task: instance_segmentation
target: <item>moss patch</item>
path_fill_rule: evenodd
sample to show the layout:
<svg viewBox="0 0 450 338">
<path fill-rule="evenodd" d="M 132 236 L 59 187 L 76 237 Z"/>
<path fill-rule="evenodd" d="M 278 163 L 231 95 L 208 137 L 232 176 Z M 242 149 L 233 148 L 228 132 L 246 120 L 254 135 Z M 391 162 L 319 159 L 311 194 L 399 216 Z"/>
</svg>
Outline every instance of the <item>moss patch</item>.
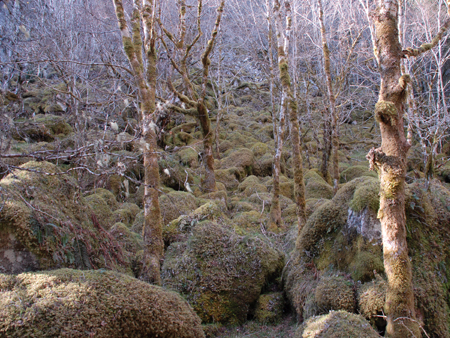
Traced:
<svg viewBox="0 0 450 338">
<path fill-rule="evenodd" d="M 258 237 L 243 237 L 236 234 L 230 225 L 205 220 L 194 227 L 191 234 L 186 242 L 174 243 L 168 248 L 162 271 L 163 284 L 168 287 L 181 293 L 191 304 L 204 322 L 239 323 L 246 319 L 251 304 L 257 300 L 266 281 L 277 276 L 280 272 L 283 265 L 283 256 L 277 251 L 271 248 L 265 241 Z"/>
<path fill-rule="evenodd" d="M 0 334 L 10 337 L 23 337 L 28 336 L 41 337 L 58 336 L 85 337 L 91 335 L 102 337 L 132 336 L 137 337 L 204 337 L 199 318 L 179 295 L 156 286 L 150 285 L 125 275 L 108 271 L 82 271 L 63 269 L 36 273 L 26 273 L 16 276 L 0 275 Z"/>
<path fill-rule="evenodd" d="M 332 311 L 328 314 L 311 318 L 301 325 L 295 334 L 295 338 L 337 338 L 348 337 L 354 338 L 376 338 L 381 337 L 370 325 L 365 319 L 361 316 L 343 311 Z"/>
</svg>

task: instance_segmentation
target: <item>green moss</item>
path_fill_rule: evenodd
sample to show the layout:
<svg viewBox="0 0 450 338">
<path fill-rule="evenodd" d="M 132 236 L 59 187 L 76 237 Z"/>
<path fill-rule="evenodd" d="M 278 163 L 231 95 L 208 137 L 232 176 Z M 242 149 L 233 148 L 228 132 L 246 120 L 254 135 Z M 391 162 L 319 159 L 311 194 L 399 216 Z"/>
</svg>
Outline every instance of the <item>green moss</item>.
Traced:
<svg viewBox="0 0 450 338">
<path fill-rule="evenodd" d="M 349 268 L 353 280 L 358 281 L 368 281 L 374 277 L 374 271 L 381 273 L 384 272 L 384 267 L 382 257 L 379 253 L 377 254 L 367 251 L 359 251 L 354 257 L 351 262 Z"/>
<path fill-rule="evenodd" d="M 375 118 L 378 123 L 382 122 L 385 123 L 389 124 L 393 127 L 395 125 L 397 120 L 398 114 L 395 104 L 389 101 L 378 101 L 375 106 Z"/>
<path fill-rule="evenodd" d="M 189 148 L 184 148 L 177 152 L 177 156 L 179 157 L 181 162 L 185 165 L 195 168 L 199 167 L 198 158 L 198 153 L 193 148 L 187 147 Z"/>
<path fill-rule="evenodd" d="M 346 169 L 340 174 L 340 183 L 343 183 L 348 182 L 358 177 L 367 176 L 371 177 L 378 178 L 378 175 L 374 172 L 369 170 L 369 168 L 365 166 L 353 166 Z"/>
<path fill-rule="evenodd" d="M 220 164 L 222 168 L 229 168 L 234 167 L 238 168 L 241 172 L 241 176 L 245 176 L 252 173 L 254 162 L 254 156 L 252 151 L 246 148 L 242 148 L 234 151 L 226 157 L 222 159 Z"/>
<path fill-rule="evenodd" d="M 366 184 L 360 186 L 356 189 L 352 199 L 350 202 L 350 208 L 357 212 L 363 211 L 362 210 L 367 207 L 372 211 L 377 212 L 379 208 L 379 192 L 380 184 L 378 180 L 374 178 L 366 181 Z"/>
<path fill-rule="evenodd" d="M 266 143 L 257 142 L 251 147 L 251 151 L 252 151 L 255 157 L 260 157 L 266 154 L 271 154 L 271 151 L 268 145 L 264 144 Z"/>
<path fill-rule="evenodd" d="M 138 251 L 143 249 L 143 241 L 141 236 L 133 232 L 128 228 L 126 224 L 118 222 L 119 223 L 114 224 L 108 232 L 117 240 L 124 249 L 130 253 L 135 255 Z"/>
<path fill-rule="evenodd" d="M 361 285 L 357 291 L 358 307 L 359 313 L 369 321 L 373 327 L 379 330 L 384 329 L 386 323 L 383 318 L 377 317 L 384 315 L 384 309 L 386 294 L 387 286 L 387 282 L 381 277 L 377 275 L 375 280 Z"/>
<path fill-rule="evenodd" d="M 206 220 L 214 221 L 223 219 L 225 217 L 218 205 L 213 202 L 209 201 L 187 215 L 183 215 L 172 221 L 170 223 L 163 227 L 163 238 L 166 246 L 169 246 L 171 243 L 183 240 L 185 240 L 195 226 L 197 226 L 199 222 Z"/>
<path fill-rule="evenodd" d="M 343 310 L 349 312 L 354 312 L 356 301 L 353 289 L 353 282 L 342 277 L 338 276 L 339 277 L 325 277 L 320 280 L 315 290 L 315 301 L 320 312 L 321 313 L 326 313 L 331 310 Z"/>
<path fill-rule="evenodd" d="M 306 197 L 307 199 L 314 198 L 321 198 L 330 199 L 332 198 L 334 194 L 333 187 L 331 186 L 327 183 L 318 182 L 314 180 L 309 180 L 305 187 Z"/>
<path fill-rule="evenodd" d="M 26 273 L 15 276 L 0 274 L 0 335 L 10 337 L 49 337 L 58 336 L 85 337 L 91 335 L 102 337 L 131 336 L 136 337 L 205 337 L 200 324 L 200 320 L 187 303 L 177 294 L 121 274 L 103 270 L 95 271 L 82 271 L 63 269 L 36 273 Z"/>
<path fill-rule="evenodd" d="M 255 318 L 259 323 L 264 324 L 277 324 L 281 320 L 283 313 L 285 303 L 284 296 L 282 292 L 273 292 L 275 293 L 264 294 L 259 297 L 256 303 L 255 310 Z"/>
<path fill-rule="evenodd" d="M 31 253 L 38 264 L 37 268 L 43 269 L 61 266 L 84 268 L 99 268 L 106 267 L 123 271 L 128 271 L 129 257 L 101 225 L 108 225 L 93 215 L 93 211 L 88 202 L 83 198 L 75 180 L 69 176 L 61 175 L 45 175 L 36 172 L 55 174 L 60 172 L 56 166 L 47 162 L 30 162 L 23 165 L 23 169 L 28 169 L 33 171 L 17 170 L 0 181 L 0 188 L 6 201 L 0 213 L 0 238 L 7 238 L 14 237 L 14 241 L 9 240 L 5 241 L 6 245 L 14 245 L 9 248 L 4 246 L 0 250 L 11 250 L 19 255 Z M 21 272 L 28 269 L 26 265 L 29 261 L 23 260 L 11 262 L 11 266 L 4 265 L 6 271 Z M 111 214 L 108 206 L 101 197 L 97 196 L 103 207 Z M 14 248 L 15 240 L 21 245 L 19 249 Z"/>
<path fill-rule="evenodd" d="M 267 281 L 277 277 L 283 266 L 283 257 L 279 252 L 273 249 L 262 239 L 258 237 L 245 237 L 237 235 L 231 226 L 224 222 L 203 221 L 194 227 L 187 241 L 170 245 L 167 251 L 162 271 L 163 284 L 168 287 L 181 293 L 191 304 L 204 322 L 240 323 L 246 319 L 251 304 L 257 300 L 262 288 Z"/>
<path fill-rule="evenodd" d="M 376 338 L 381 337 L 370 325 L 365 319 L 361 316 L 343 311 L 332 311 L 328 314 L 311 318 L 301 325 L 295 334 L 295 338 L 340 338 L 344 337 L 355 338 Z"/>
<path fill-rule="evenodd" d="M 192 194 L 180 191 L 175 191 L 167 194 L 162 195 L 159 199 L 163 224 L 165 225 L 182 215 L 188 214 L 197 207 L 196 198 Z"/>
</svg>

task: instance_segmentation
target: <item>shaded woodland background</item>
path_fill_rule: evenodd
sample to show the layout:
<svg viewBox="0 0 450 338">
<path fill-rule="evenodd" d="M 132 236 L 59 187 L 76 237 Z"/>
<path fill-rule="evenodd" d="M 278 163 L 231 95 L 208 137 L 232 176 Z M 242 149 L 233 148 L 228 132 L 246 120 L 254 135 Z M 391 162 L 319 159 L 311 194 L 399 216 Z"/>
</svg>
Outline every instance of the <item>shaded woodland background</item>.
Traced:
<svg viewBox="0 0 450 338">
<path fill-rule="evenodd" d="M 378 99 L 380 76 L 373 43 L 372 0 L 323 2 L 325 36 L 330 53 L 331 78 L 338 121 L 338 157 L 333 154 L 333 124 L 324 61 L 318 2 L 291 0 L 292 18 L 288 68 L 300 131 L 306 201 L 306 223 L 299 234 L 294 191 L 294 168 L 289 118 L 282 115 L 283 79 L 279 71 L 275 22 L 266 20 L 272 2 L 227 0 L 205 80 L 202 57 L 214 27 L 219 1 L 204 1 L 199 22 L 197 1 L 186 1 L 186 45 L 195 40 L 199 26 L 203 32 L 186 57 L 186 73 L 196 97 L 203 95 L 211 125 L 216 191 L 205 190 L 205 136 L 200 122 L 173 91 L 190 95 L 187 85 L 170 61 L 181 64 L 185 52 L 172 43 L 162 27 L 175 36 L 182 34 L 179 1 L 162 1 L 156 12 L 161 22 L 156 25 L 156 108 L 152 127 L 156 135 L 160 183 L 159 192 L 164 248 L 161 270 L 162 287 L 181 293 L 181 297 L 131 278 L 140 276 L 145 245 L 142 235 L 144 220 L 144 175 L 143 154 L 146 144 L 142 136 L 139 91 L 126 56 L 112 1 L 0 1 L 0 245 L 0 288 L 4 294 L 1 313 L 0 333 L 10 336 L 30 336 L 41 315 L 58 313 L 54 322 L 36 326 L 34 334 L 61 336 L 60 324 L 70 336 L 125 334 L 155 335 L 165 329 L 168 337 L 212 336 L 299 337 L 322 326 L 322 337 L 339 337 L 339 332 L 377 336 L 385 334 L 384 305 L 386 290 L 379 220 L 379 179 L 365 158 L 369 150 L 381 144 L 380 129 L 373 116 Z M 446 35 L 434 49 L 415 58 L 404 58 L 402 70 L 411 77 L 404 131 L 412 145 L 407 157 L 406 194 L 407 239 L 412 266 L 417 321 L 429 337 L 449 337 L 449 299 L 450 151 L 449 140 L 448 83 L 450 79 L 449 46 Z M 402 48 L 416 48 L 436 35 L 448 19 L 446 1 L 401 1 L 400 36 Z M 165 304 L 169 298 L 186 319 L 183 324 L 147 309 L 142 316 L 134 314 L 142 303 L 126 304 L 132 288 L 134 300 L 147 293 L 149 303 Z M 273 223 L 274 162 L 278 153 L 280 164 L 279 198 L 281 221 Z M 97 308 L 95 316 L 89 311 L 104 294 L 103 284 L 117 291 L 117 308 Z M 86 274 L 64 269 L 33 275 L 25 272 L 62 268 L 93 270 Z M 74 306 L 84 314 L 75 323 L 73 313 L 60 310 L 58 300 L 66 310 Z M 132 19 L 132 1 L 123 1 L 127 20 Z M 338 182 L 333 184 L 333 158 L 338 158 Z M 86 305 L 71 302 L 71 297 L 86 298 Z M 43 290 L 44 297 L 28 291 Z M 62 293 L 53 300 L 52 289 Z M 76 281 L 78 289 L 66 286 Z M 142 327 L 155 329 L 144 333 Z M 117 326 L 102 325 L 113 321 Z"/>
</svg>

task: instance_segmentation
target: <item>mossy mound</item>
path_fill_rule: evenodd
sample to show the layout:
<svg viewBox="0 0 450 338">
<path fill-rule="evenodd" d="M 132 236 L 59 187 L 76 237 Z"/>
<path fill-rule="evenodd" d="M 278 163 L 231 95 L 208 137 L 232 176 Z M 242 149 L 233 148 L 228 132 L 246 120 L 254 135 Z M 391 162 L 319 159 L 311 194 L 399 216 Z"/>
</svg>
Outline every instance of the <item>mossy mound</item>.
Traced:
<svg viewBox="0 0 450 338">
<path fill-rule="evenodd" d="M 312 198 L 321 198 L 330 199 L 332 198 L 334 194 L 333 187 L 331 186 L 327 183 L 317 182 L 313 180 L 311 180 L 305 187 L 305 191 L 306 197 L 307 199 Z"/>
<path fill-rule="evenodd" d="M 353 166 L 348 168 L 341 172 L 340 177 L 340 183 L 343 183 L 348 182 L 354 179 L 355 178 L 363 176 L 367 176 L 371 177 L 378 178 L 378 175 L 374 172 L 369 170 L 369 168 L 365 166 Z"/>
<path fill-rule="evenodd" d="M 246 148 L 240 148 L 242 149 L 237 149 L 229 154 L 229 155 L 221 160 L 220 164 L 223 169 L 234 167 L 236 167 L 248 175 L 252 172 L 252 168 L 254 164 L 254 156 L 252 151 Z"/>
<path fill-rule="evenodd" d="M 285 304 L 283 292 L 273 292 L 275 293 L 264 294 L 260 295 L 257 301 L 255 308 L 255 318 L 259 323 L 266 324 L 275 324 L 279 322 L 282 317 Z"/>
<path fill-rule="evenodd" d="M 163 240 L 167 248 L 172 242 L 186 241 L 192 229 L 200 222 L 206 220 L 215 221 L 222 220 L 226 218 L 217 204 L 211 201 L 207 202 L 195 210 L 191 212 L 187 215 L 183 215 L 172 221 L 168 224 L 163 227 Z"/>
<path fill-rule="evenodd" d="M 222 183 L 228 191 L 234 190 L 238 187 L 239 183 L 239 181 L 237 177 L 236 176 L 236 171 L 233 169 L 222 169 L 218 170 L 215 170 L 215 175 L 216 181 Z"/>
<path fill-rule="evenodd" d="M 174 191 L 167 194 L 162 195 L 159 199 L 162 219 L 164 225 L 168 224 L 171 221 L 179 217 L 179 216 L 189 214 L 191 211 L 196 209 L 197 205 L 195 196 L 190 193 L 179 191 Z"/>
<path fill-rule="evenodd" d="M 25 140 L 28 142 L 42 142 L 40 141 L 50 142 L 54 141 L 56 137 L 64 137 L 73 132 L 72 127 L 65 121 L 63 117 L 49 114 L 45 115 L 38 114 L 34 119 L 23 122 L 16 122 L 16 127 L 12 136 L 15 140 Z"/>
<path fill-rule="evenodd" d="M 283 256 L 260 237 L 245 237 L 237 235 L 229 222 L 204 221 L 197 224 L 193 229 L 187 241 L 183 242 L 172 243 L 167 250 L 162 272 L 163 285 L 182 294 L 189 302 L 205 323 L 214 322 L 237 324 L 245 320 L 251 306 L 258 298 L 265 283 L 269 280 L 277 277 L 283 266 Z"/>
<path fill-rule="evenodd" d="M 99 222 L 104 228 L 109 229 L 116 221 L 116 215 L 114 215 L 112 210 L 101 194 L 92 194 L 85 198 L 87 204 L 91 207 L 97 218 Z"/>
<path fill-rule="evenodd" d="M 335 276 L 331 277 L 325 277 L 320 280 L 315 290 L 315 301 L 320 312 L 322 313 L 326 313 L 331 310 L 343 310 L 349 312 L 353 312 L 355 308 L 356 302 L 354 291 L 354 285 L 352 281 L 339 276 Z"/>
<path fill-rule="evenodd" d="M 123 223 L 118 222 L 112 226 L 109 232 L 121 245 L 124 249 L 130 253 L 130 254 L 135 255 L 138 251 L 143 249 L 143 242 L 142 237 L 138 234 L 133 232 Z"/>
<path fill-rule="evenodd" d="M 233 224 L 238 234 L 242 235 L 248 232 L 260 232 L 261 224 L 264 218 L 259 211 L 252 210 L 252 211 L 238 213 L 234 215 L 233 219 Z"/>
<path fill-rule="evenodd" d="M 311 318 L 301 325 L 295 334 L 295 338 L 377 338 L 381 337 L 362 316 L 346 312 L 347 311 L 331 311 L 328 314 Z"/>
<path fill-rule="evenodd" d="M 378 212 L 380 201 L 379 195 L 380 183 L 377 177 L 369 180 L 366 180 L 366 184 L 360 186 L 356 189 L 352 199 L 350 203 L 350 208 L 354 211 L 359 212 L 363 210 L 363 209 L 367 207 L 374 212 Z"/>
<path fill-rule="evenodd" d="M 61 267 L 92 268 L 102 268 L 106 267 L 123 271 L 129 271 L 129 259 L 120 244 L 109 235 L 89 205 L 83 197 L 74 179 L 67 175 L 59 175 L 60 171 L 55 165 L 47 162 L 28 162 L 22 166 L 22 170 L 16 170 L 1 180 L 0 185 L 4 201 L 0 213 L 0 261 L 4 271 L 10 273 L 18 273 L 31 270 Z"/>
<path fill-rule="evenodd" d="M 264 210 L 268 211 L 270 208 L 272 200 L 272 194 L 268 193 L 255 193 L 250 196 L 249 196 L 247 200 L 252 203 L 258 206 L 258 208 L 260 211 L 264 205 Z M 294 202 L 290 199 L 280 194 L 279 198 L 280 206 L 282 210 L 288 207 L 289 205 L 293 203 Z"/>
<path fill-rule="evenodd" d="M 146 283 L 125 275 L 109 271 L 83 271 L 63 269 L 36 273 L 25 273 L 15 276 L 0 274 L 0 335 L 10 337 L 84 337 L 88 336 L 103 337 L 189 337 L 196 338 L 204 336 L 199 319 L 188 304 L 177 294 Z"/>
<path fill-rule="evenodd" d="M 387 287 L 387 283 L 381 276 L 377 275 L 373 281 L 360 285 L 357 291 L 357 295 L 358 307 L 359 313 L 369 321 L 373 327 L 375 327 L 379 330 L 384 330 L 386 324 L 385 319 L 378 317 L 384 315 L 384 309 L 386 294 Z"/>
<path fill-rule="evenodd" d="M 135 219 L 136 216 L 140 211 L 139 207 L 136 204 L 132 203 L 122 203 L 119 207 L 119 209 L 115 210 L 113 213 L 114 220 L 117 222 L 121 222 L 125 224 L 130 227 L 133 223 Z"/>
<path fill-rule="evenodd" d="M 186 147 L 177 152 L 177 156 L 183 165 L 186 165 L 193 168 L 198 168 L 199 164 L 198 159 L 199 155 L 197 151 L 191 147 Z"/>
</svg>

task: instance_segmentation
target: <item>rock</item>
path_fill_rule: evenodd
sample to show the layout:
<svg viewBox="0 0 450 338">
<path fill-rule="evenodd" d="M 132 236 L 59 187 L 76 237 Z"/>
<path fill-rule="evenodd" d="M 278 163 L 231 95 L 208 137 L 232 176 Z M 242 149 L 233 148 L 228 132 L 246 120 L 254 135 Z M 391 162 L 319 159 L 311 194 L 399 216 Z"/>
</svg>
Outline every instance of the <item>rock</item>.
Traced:
<svg viewBox="0 0 450 338">
<path fill-rule="evenodd" d="M 230 224 L 225 220 L 218 222 L 206 220 L 195 225 L 191 230 L 190 236 L 183 242 L 172 243 L 167 250 L 162 272 L 163 285 L 182 294 L 205 323 L 214 322 L 237 324 L 246 320 L 250 307 L 258 298 L 265 283 L 279 275 L 283 266 L 283 257 L 280 252 L 270 247 L 268 243 L 258 237 L 245 237 L 237 235 Z"/>
<path fill-rule="evenodd" d="M 259 323 L 264 324 L 274 324 L 278 323 L 281 319 L 283 314 L 285 303 L 284 296 L 282 292 L 275 292 L 273 293 L 260 295 L 257 301 L 255 309 L 255 318 Z"/>
<path fill-rule="evenodd" d="M 301 325 L 295 334 L 295 338 L 341 338 L 345 337 L 358 338 L 377 338 L 381 337 L 370 325 L 365 319 L 361 316 L 343 311 L 332 311 L 328 314 L 311 318 Z"/>
<path fill-rule="evenodd" d="M 194 338 L 205 337 L 199 319 L 185 300 L 175 293 L 165 290 L 160 287 L 148 284 L 128 276 L 110 271 L 82 271 L 66 269 L 32 273 L 24 273 L 16 276 L 0 274 L 0 336 L 11 337 L 84 337 L 88 336 L 103 337 L 190 337 Z"/>
<path fill-rule="evenodd" d="M 57 175 L 61 171 L 54 165 L 47 162 L 37 162 L 31 161 L 21 166 L 23 170 L 16 170 L 2 179 L 0 183 L 0 189 L 3 200 L 0 206 L 0 271 L 7 273 L 19 273 L 32 270 L 63 267 L 84 268 L 107 268 L 131 273 L 131 258 L 118 242 L 107 233 L 79 189 L 74 178 L 68 175 Z M 102 199 L 104 206 L 108 206 Z"/>
</svg>

